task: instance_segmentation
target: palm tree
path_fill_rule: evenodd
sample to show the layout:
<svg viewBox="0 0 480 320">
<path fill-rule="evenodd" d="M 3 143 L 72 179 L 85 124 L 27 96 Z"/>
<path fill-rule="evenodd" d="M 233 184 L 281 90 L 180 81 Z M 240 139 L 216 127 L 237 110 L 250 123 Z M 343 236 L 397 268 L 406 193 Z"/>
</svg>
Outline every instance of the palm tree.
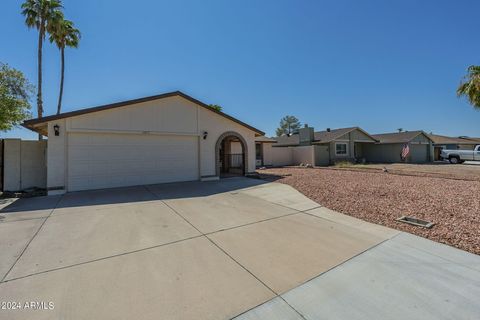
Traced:
<svg viewBox="0 0 480 320">
<path fill-rule="evenodd" d="M 64 52 L 66 47 L 78 48 L 78 46 L 81 35 L 79 30 L 75 28 L 73 22 L 65 19 L 57 21 L 52 31 L 49 38 L 50 42 L 54 42 L 61 52 L 61 75 L 60 88 L 57 109 L 57 114 L 60 114 L 62 101 L 64 82 L 65 58 Z"/>
<path fill-rule="evenodd" d="M 38 69 L 37 102 L 37 107 L 38 117 L 41 118 L 43 114 L 42 87 L 42 52 L 43 42 L 46 36 L 46 34 L 50 32 L 55 21 L 58 21 L 63 15 L 61 11 L 62 5 L 60 0 L 27 0 L 21 5 L 22 13 L 25 17 L 25 22 L 28 27 L 37 29 L 39 31 L 38 40 Z"/>
<path fill-rule="evenodd" d="M 468 73 L 465 79 L 467 80 L 461 83 L 457 90 L 457 94 L 460 98 L 460 96 L 466 96 L 470 103 L 475 109 L 480 110 L 480 66 L 476 66 L 472 65 L 473 66 L 468 67 Z"/>
</svg>

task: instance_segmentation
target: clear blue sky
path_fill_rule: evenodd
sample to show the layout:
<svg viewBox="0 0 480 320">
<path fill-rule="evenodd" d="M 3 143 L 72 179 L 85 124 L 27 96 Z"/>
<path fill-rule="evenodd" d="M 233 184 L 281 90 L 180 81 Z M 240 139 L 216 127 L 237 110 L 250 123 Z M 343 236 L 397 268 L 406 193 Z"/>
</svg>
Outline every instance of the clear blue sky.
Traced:
<svg viewBox="0 0 480 320">
<path fill-rule="evenodd" d="M 455 95 L 455 90 L 468 65 L 480 63 L 479 16 L 480 4 L 479 0 L 409 0 L 387 1 L 383 0 L 287 1 L 280 0 L 244 1 L 167 1 L 148 0 L 126 1 L 102 0 L 64 0 L 66 16 L 77 24 L 83 36 L 79 49 L 66 51 L 66 77 L 64 101 L 64 111 L 72 110 L 176 90 L 180 90 L 204 102 L 222 105 L 225 112 L 273 135 L 281 117 L 290 113 L 319 130 L 331 127 L 359 126 L 371 133 L 389 132 L 401 127 L 407 130 L 422 129 L 442 134 L 480 136 L 480 113 Z M 0 6 L 0 60 L 23 71 L 32 82 L 36 83 L 36 59 L 37 33 L 24 27 L 24 19 L 20 14 L 21 1 L 3 0 Z M 55 47 L 47 43 L 44 54 L 44 91 L 46 115 L 55 113 L 59 79 L 59 54 Z M 17 129 L 1 136 L 35 138 L 27 129 Z"/>
</svg>

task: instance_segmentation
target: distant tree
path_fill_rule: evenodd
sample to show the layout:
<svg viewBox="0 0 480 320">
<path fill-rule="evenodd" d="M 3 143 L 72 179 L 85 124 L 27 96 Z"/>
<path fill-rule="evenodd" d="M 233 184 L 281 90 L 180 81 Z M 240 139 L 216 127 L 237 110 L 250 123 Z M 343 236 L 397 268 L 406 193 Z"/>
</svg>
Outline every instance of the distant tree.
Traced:
<svg viewBox="0 0 480 320">
<path fill-rule="evenodd" d="M 21 72 L 0 62 L 0 131 L 7 131 L 19 124 L 24 120 L 32 116 L 30 112 L 31 106 L 29 100 L 34 88 Z"/>
<path fill-rule="evenodd" d="M 38 72 L 37 95 L 37 110 L 39 119 L 43 116 L 42 83 L 42 56 L 43 42 L 46 36 L 51 30 L 54 22 L 62 18 L 63 18 L 61 1 L 57 0 L 27 0 L 21 5 L 22 13 L 25 17 L 25 23 L 30 28 L 34 28 L 38 30 Z M 41 135 L 39 137 L 41 140 Z"/>
<path fill-rule="evenodd" d="M 403 128 L 399 128 L 397 129 L 399 133 L 403 132 L 405 130 Z"/>
<path fill-rule="evenodd" d="M 61 55 L 61 74 L 59 95 L 57 107 L 57 114 L 61 113 L 61 108 L 63 93 L 64 82 L 65 64 L 65 47 L 77 48 L 78 46 L 81 35 L 79 30 L 75 28 L 73 22 L 65 19 L 60 19 L 53 22 L 52 30 L 50 34 L 49 41 L 56 44 L 60 51 Z"/>
<path fill-rule="evenodd" d="M 210 104 L 209 107 L 217 111 L 221 111 L 220 112 L 222 111 L 222 107 L 219 105 L 214 104 Z"/>
<path fill-rule="evenodd" d="M 279 126 L 280 127 L 276 129 L 276 134 L 277 136 L 288 135 L 292 134 L 296 130 L 300 129 L 301 125 L 300 121 L 295 117 L 293 116 L 287 115 L 281 119 Z"/>
<path fill-rule="evenodd" d="M 466 96 L 469 102 L 475 109 L 480 110 L 480 66 L 476 66 L 472 65 L 472 66 L 468 67 L 468 73 L 465 77 L 465 81 L 462 81 L 457 90 L 457 94 L 459 97 Z"/>
</svg>

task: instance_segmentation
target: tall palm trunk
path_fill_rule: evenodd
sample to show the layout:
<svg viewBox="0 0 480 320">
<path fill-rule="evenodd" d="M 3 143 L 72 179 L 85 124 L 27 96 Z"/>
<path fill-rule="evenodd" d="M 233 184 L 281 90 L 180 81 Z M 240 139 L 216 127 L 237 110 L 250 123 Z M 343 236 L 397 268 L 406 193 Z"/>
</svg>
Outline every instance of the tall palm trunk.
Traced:
<svg viewBox="0 0 480 320">
<path fill-rule="evenodd" d="M 38 48 L 38 81 L 37 102 L 37 106 L 38 118 L 41 118 L 43 114 L 42 90 L 42 54 L 43 44 L 44 34 L 45 30 L 42 21 L 41 26 L 39 31 Z M 42 136 L 39 132 L 38 138 L 42 141 Z"/>
<path fill-rule="evenodd" d="M 61 74 L 60 87 L 58 103 L 57 110 L 57 114 L 60 114 L 61 112 L 61 107 L 63 94 L 64 78 L 64 69 L 65 65 L 64 58 L 64 47 L 62 47 L 61 50 Z"/>
</svg>

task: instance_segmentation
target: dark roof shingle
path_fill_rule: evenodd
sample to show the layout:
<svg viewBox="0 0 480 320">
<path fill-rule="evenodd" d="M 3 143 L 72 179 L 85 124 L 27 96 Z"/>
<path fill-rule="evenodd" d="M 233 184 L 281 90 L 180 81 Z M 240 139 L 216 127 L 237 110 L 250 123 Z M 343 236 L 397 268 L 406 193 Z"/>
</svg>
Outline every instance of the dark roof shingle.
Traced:
<svg viewBox="0 0 480 320">
<path fill-rule="evenodd" d="M 464 137 L 466 138 L 454 137 L 447 136 L 432 134 L 428 134 L 429 138 L 436 144 L 476 144 L 480 143 L 480 138 L 476 138 Z"/>
<path fill-rule="evenodd" d="M 341 137 L 346 134 L 355 130 L 359 130 L 360 131 L 375 141 L 376 139 L 360 128 L 358 127 L 350 127 L 346 128 L 331 129 L 330 131 L 324 130 L 326 131 L 320 131 L 314 132 L 314 137 L 312 143 L 315 144 L 319 144 L 328 143 L 333 141 Z M 286 136 L 277 137 L 277 142 L 274 146 L 294 146 L 299 145 L 300 141 L 299 138 L 299 134 L 294 134 L 290 136 Z"/>
<path fill-rule="evenodd" d="M 420 130 L 419 130 L 414 131 L 396 132 L 392 133 L 376 134 L 372 135 L 375 139 L 379 140 L 380 143 L 407 143 L 414 139 L 416 137 L 421 134 L 425 134 L 428 137 L 424 132 Z"/>
</svg>

